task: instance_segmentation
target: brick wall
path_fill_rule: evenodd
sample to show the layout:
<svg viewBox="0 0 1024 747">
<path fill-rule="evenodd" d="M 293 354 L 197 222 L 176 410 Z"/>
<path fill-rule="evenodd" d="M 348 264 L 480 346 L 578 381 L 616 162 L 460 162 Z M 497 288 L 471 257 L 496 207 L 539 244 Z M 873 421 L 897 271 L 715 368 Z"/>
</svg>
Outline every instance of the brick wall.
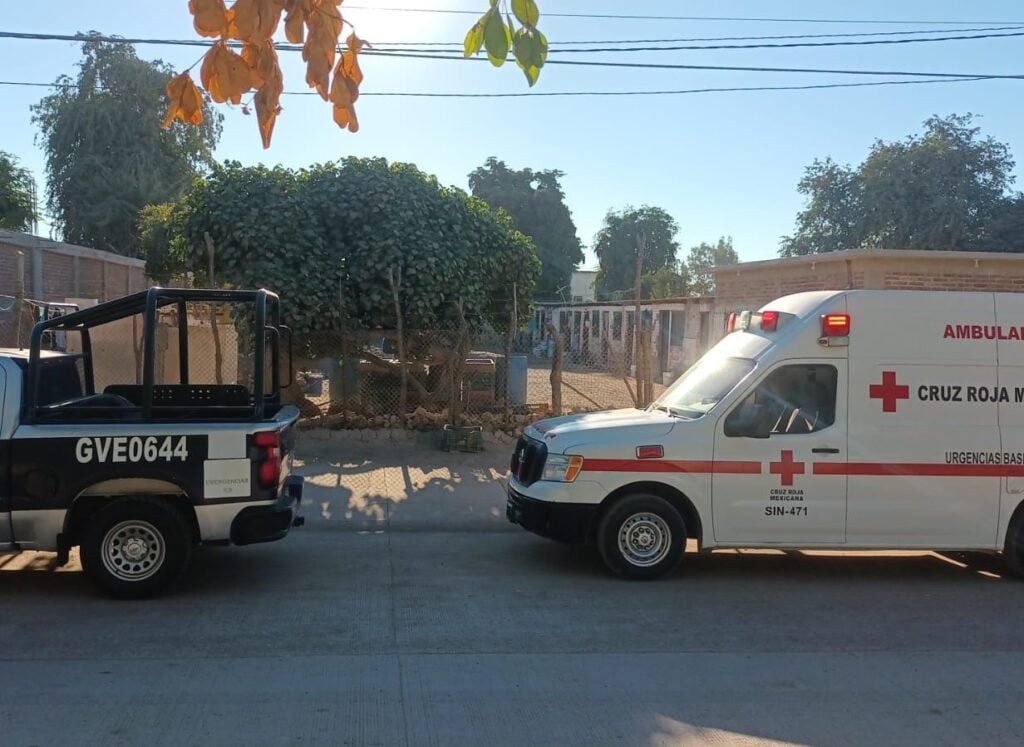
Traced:
<svg viewBox="0 0 1024 747">
<path fill-rule="evenodd" d="M 144 261 L 0 229 L 0 347 L 14 345 L 18 339 L 18 317 L 9 300 L 16 295 L 19 264 L 23 269 L 23 289 L 26 297 L 37 300 L 63 302 L 70 298 L 83 298 L 104 301 L 145 289 L 149 284 L 144 273 Z M 31 310 L 21 309 L 21 340 L 25 342 L 32 323 Z"/>
<path fill-rule="evenodd" d="M 747 263 L 720 269 L 716 272 L 716 305 L 723 311 L 757 308 L 780 296 L 804 291 L 855 289 L 1024 292 L 1024 255 L 965 252 L 876 250 L 839 252 L 815 256 Z"/>
</svg>

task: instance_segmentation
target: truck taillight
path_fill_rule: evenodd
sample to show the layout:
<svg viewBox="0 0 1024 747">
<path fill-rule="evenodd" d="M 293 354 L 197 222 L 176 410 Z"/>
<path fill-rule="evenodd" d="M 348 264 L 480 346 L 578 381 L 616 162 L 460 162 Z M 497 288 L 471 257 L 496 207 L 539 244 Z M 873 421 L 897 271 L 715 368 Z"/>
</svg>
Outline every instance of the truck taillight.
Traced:
<svg viewBox="0 0 1024 747">
<path fill-rule="evenodd" d="M 266 488 L 277 487 L 281 472 L 281 454 L 280 433 L 276 431 L 254 433 L 253 444 L 263 452 L 258 465 L 258 482 L 260 486 Z"/>
</svg>

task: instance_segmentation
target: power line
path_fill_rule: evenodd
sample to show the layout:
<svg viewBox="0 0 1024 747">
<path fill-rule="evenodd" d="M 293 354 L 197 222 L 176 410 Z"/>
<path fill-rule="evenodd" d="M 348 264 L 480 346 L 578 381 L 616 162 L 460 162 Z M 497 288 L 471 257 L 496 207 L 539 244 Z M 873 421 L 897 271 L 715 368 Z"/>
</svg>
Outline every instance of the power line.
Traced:
<svg viewBox="0 0 1024 747">
<path fill-rule="evenodd" d="M 889 45 L 1017 37 L 1024 36 L 1024 31 L 1005 33 L 990 33 L 969 35 L 900 39 L 878 39 L 837 41 L 764 43 L 750 44 L 735 44 L 626 47 L 590 47 L 566 49 L 558 48 L 556 54 L 593 53 L 624 53 L 658 51 L 768 49 L 810 48 L 823 47 Z M 390 48 L 386 45 L 378 44 L 373 47 L 379 51 L 413 51 L 434 52 L 430 49 L 415 50 L 410 48 Z M 456 51 L 462 50 L 462 45 L 457 45 Z M 452 50 L 438 50 L 442 52 Z"/>
<path fill-rule="evenodd" d="M 552 46 L 552 51 L 561 54 L 588 53 L 611 53 L 657 51 L 682 51 L 816 47 L 889 45 L 1015 37 L 1024 36 L 1024 26 L 1009 26 L 1004 29 L 1017 29 L 1006 33 L 982 33 L 966 35 L 902 39 L 876 39 L 818 42 L 799 42 L 686 46 L 632 47 L 614 47 L 563 49 L 558 45 Z M 0 38 L 41 41 L 99 41 L 130 44 L 209 47 L 216 42 L 200 39 L 176 39 L 134 38 L 104 35 L 66 34 L 49 34 L 25 32 L 5 32 L 0 32 Z M 416 42 L 399 42 L 395 43 L 378 43 L 362 53 L 417 52 L 427 54 L 441 54 L 454 51 L 461 52 L 464 46 L 460 43 Z M 284 51 L 300 51 L 303 46 L 279 43 L 274 48 Z M 747 37 L 754 39 L 767 38 L 809 38 L 797 36 L 780 37 Z M 604 42 L 597 41 L 589 43 L 605 43 L 624 44 L 632 42 L 620 41 Z M 442 51 L 426 47 L 453 47 Z M 229 42 L 230 46 L 241 47 L 241 42 Z M 897 32 L 902 33 L 923 33 L 919 32 Z M 572 42 L 579 45 L 585 42 Z"/>
<path fill-rule="evenodd" d="M 878 37 L 901 36 L 936 33 L 935 29 L 876 32 L 857 32 L 812 34 L 760 35 L 701 37 L 627 39 L 575 40 L 559 39 L 551 44 L 552 50 L 568 45 L 664 43 L 680 43 L 803 39 L 862 37 Z M 452 47 L 461 49 L 463 45 L 461 41 L 444 42 L 422 41 L 394 41 L 392 42 L 374 42 L 378 46 Z M 1024 28 L 1020 25 L 943 29 L 943 33 L 965 33 L 1016 30 Z"/>
<path fill-rule="evenodd" d="M 849 75 L 904 77 L 976 79 L 1023 79 L 1024 74 L 968 73 L 816 68 L 749 66 L 703 65 L 673 63 L 619 62 L 588 60 L 569 60 L 548 58 L 545 65 L 559 65 L 639 69 L 686 70 Z M 196 39 L 181 40 L 161 39 L 144 39 L 97 35 L 87 35 L 29 34 L 17 32 L 0 32 L 0 38 L 10 38 L 67 41 L 101 41 L 115 43 L 195 46 L 210 47 L 213 42 Z M 379 51 L 368 49 L 363 51 L 362 55 L 411 59 L 454 60 L 465 62 L 463 55 L 407 51 Z M 298 51 L 302 48 L 297 45 L 279 44 L 275 48 L 284 51 Z M 486 62 L 485 58 L 473 57 L 467 61 Z"/>
<path fill-rule="evenodd" d="M 633 96 L 654 96 L 738 92 L 761 92 L 836 89 L 887 86 L 967 82 L 990 80 L 985 76 L 957 78 L 873 81 L 869 82 L 796 85 L 734 87 L 715 87 L 667 90 L 627 91 L 575 91 L 491 93 L 441 92 L 361 92 L 360 97 L 376 96 L 382 97 L 441 98 L 511 98 Z M 0 86 L 10 86 L 76 89 L 78 84 L 44 83 L 38 82 L 0 81 Z M 282 95 L 295 96 L 320 96 L 316 91 L 285 91 Z"/>
<path fill-rule="evenodd" d="M 1024 79 L 1024 74 L 953 73 L 945 72 L 865 70 L 852 69 L 800 68 L 749 66 L 700 65 L 667 63 L 617 62 L 603 61 L 550 59 L 550 56 L 544 65 L 560 65 L 639 69 L 691 70 L 748 72 L 855 75 L 907 77 L 1003 79 Z M 430 54 L 405 52 L 373 52 L 378 56 L 404 58 L 464 60 L 461 55 Z M 483 58 L 472 57 L 468 59 L 486 62 Z M 364 50 L 363 54 L 372 54 Z"/>
<path fill-rule="evenodd" d="M 632 20 L 667 20 L 721 22 L 797 23 L 820 24 L 907 25 L 1014 25 L 1024 23 L 1022 20 L 1006 21 L 924 20 L 837 19 L 821 18 L 744 17 L 720 16 L 647 15 L 643 14 L 610 14 L 541 12 L 541 17 L 555 17 Z M 346 5 L 345 9 L 385 12 L 431 13 L 481 16 L 479 10 L 471 10 L 436 8 L 383 7 L 374 6 Z"/>
</svg>

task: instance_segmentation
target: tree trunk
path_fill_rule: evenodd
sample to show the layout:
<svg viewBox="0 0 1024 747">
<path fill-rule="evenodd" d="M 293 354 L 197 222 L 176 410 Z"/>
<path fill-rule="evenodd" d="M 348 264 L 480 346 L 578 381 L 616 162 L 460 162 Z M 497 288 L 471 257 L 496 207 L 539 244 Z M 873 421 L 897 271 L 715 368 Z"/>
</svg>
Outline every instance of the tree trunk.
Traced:
<svg viewBox="0 0 1024 747">
<path fill-rule="evenodd" d="M 645 383 L 643 369 L 644 356 L 641 332 L 642 326 L 642 307 L 641 302 L 643 265 L 646 246 L 646 234 L 641 230 L 637 236 L 635 282 L 635 302 L 633 340 L 635 351 L 634 359 L 635 367 L 636 394 L 635 399 L 637 407 L 644 407 L 647 403 L 647 394 L 645 390 Z"/>
<path fill-rule="evenodd" d="M 215 381 L 218 385 L 223 384 L 223 356 L 217 318 L 217 308 L 215 302 L 210 302 L 210 320 L 212 337 L 214 346 L 215 368 Z M 209 233 L 205 231 L 204 235 L 208 256 L 208 274 L 211 288 L 215 288 L 214 271 L 214 265 L 215 249 L 213 240 Z M 265 340 L 254 340 L 254 345 L 265 345 Z M 264 392 L 255 393 L 257 397 L 262 397 Z"/>
<path fill-rule="evenodd" d="M 400 370 L 400 385 L 398 413 L 403 418 L 407 413 L 407 387 L 408 373 L 405 352 L 403 321 L 400 299 L 401 281 L 401 267 L 394 267 L 389 269 L 389 280 L 393 298 L 396 317 L 397 348 Z"/>
</svg>

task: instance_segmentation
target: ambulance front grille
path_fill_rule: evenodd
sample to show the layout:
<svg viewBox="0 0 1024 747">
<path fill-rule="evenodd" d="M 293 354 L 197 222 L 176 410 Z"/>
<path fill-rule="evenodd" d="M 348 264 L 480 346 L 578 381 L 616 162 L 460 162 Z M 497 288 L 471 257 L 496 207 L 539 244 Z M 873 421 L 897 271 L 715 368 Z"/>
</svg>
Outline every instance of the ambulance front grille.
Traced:
<svg viewBox="0 0 1024 747">
<path fill-rule="evenodd" d="M 547 446 L 543 443 L 522 435 L 518 441 L 510 465 L 510 470 L 521 485 L 528 486 L 539 480 L 542 475 L 547 454 Z"/>
</svg>

